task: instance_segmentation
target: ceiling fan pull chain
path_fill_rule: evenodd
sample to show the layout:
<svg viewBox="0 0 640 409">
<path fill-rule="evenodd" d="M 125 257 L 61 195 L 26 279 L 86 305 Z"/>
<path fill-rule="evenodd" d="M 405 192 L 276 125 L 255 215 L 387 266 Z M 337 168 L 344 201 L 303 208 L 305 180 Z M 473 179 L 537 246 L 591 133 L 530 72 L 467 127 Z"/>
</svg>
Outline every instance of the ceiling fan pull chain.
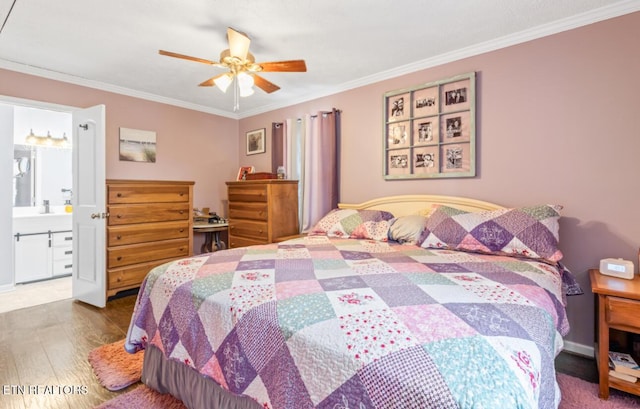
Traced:
<svg viewBox="0 0 640 409">
<path fill-rule="evenodd" d="M 234 109 L 233 107 L 234 112 L 238 112 L 239 110 L 239 86 L 238 82 L 237 75 L 234 75 L 233 81 L 234 95 Z"/>
</svg>

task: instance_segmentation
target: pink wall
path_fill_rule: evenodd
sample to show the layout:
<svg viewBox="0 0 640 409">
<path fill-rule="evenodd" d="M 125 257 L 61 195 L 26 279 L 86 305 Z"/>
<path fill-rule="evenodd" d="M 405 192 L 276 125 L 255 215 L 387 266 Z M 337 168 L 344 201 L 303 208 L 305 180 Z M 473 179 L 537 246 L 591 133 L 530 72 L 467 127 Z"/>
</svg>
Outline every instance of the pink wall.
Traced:
<svg viewBox="0 0 640 409">
<path fill-rule="evenodd" d="M 237 120 L 89 88 L 0 69 L 0 95 L 84 108 L 99 104 L 106 105 L 106 178 L 123 179 L 186 180 L 194 181 L 194 207 L 209 207 L 220 214 L 225 214 L 226 198 L 226 186 L 223 182 L 236 179 L 238 164 L 238 124 Z M 156 131 L 157 140 L 157 163 L 119 161 L 119 127 Z M 203 237 L 198 233 L 194 239 L 194 251 L 198 253 Z"/>
<path fill-rule="evenodd" d="M 131 179 L 186 180 L 195 181 L 194 192 L 194 205 L 198 207 L 205 206 L 222 211 L 223 201 L 227 198 L 225 181 L 235 179 L 238 167 L 238 121 L 214 115 L 75 85 L 0 69 L 0 95 L 84 108 L 99 104 L 106 105 L 106 178 Z M 157 137 L 157 163 L 119 161 L 119 127 L 156 131 Z"/>
<path fill-rule="evenodd" d="M 385 195 L 420 193 L 467 196 L 511 206 L 558 203 L 564 206 L 561 228 L 561 248 L 565 255 L 564 262 L 577 276 L 587 294 L 569 299 L 568 311 L 572 328 L 568 341 L 591 346 L 593 339 L 593 303 L 587 270 L 597 266 L 599 259 L 606 257 L 622 257 L 638 263 L 638 247 L 640 243 L 640 223 L 636 214 L 640 195 L 637 178 L 640 173 L 640 55 L 637 44 L 640 33 L 640 12 L 392 79 L 316 100 L 241 120 L 239 130 L 241 136 L 248 130 L 265 127 L 269 137 L 272 122 L 334 107 L 342 110 L 341 202 L 358 202 Z M 382 178 L 382 96 L 384 92 L 416 85 L 472 71 L 477 71 L 477 177 L 465 179 L 386 181 Z M 270 169 L 270 140 L 267 145 L 267 155 L 244 156 L 243 138 L 239 141 L 240 165 L 255 165 L 258 172 Z"/>
</svg>

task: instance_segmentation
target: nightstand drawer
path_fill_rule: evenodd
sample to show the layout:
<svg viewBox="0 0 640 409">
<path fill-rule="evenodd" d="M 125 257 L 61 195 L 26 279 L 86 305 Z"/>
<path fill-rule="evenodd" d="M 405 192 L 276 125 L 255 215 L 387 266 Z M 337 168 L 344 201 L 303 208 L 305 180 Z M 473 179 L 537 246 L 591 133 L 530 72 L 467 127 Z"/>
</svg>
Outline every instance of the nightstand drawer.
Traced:
<svg viewBox="0 0 640 409">
<path fill-rule="evenodd" d="M 611 325 L 622 325 L 628 327 L 633 327 L 640 328 L 640 302 L 633 300 L 610 296 L 611 297 L 607 297 L 606 310 L 606 320 Z"/>
<path fill-rule="evenodd" d="M 233 202 L 229 204 L 229 219 L 247 219 L 254 220 L 267 221 L 268 217 L 268 212 L 267 203 L 245 202 Z"/>
</svg>

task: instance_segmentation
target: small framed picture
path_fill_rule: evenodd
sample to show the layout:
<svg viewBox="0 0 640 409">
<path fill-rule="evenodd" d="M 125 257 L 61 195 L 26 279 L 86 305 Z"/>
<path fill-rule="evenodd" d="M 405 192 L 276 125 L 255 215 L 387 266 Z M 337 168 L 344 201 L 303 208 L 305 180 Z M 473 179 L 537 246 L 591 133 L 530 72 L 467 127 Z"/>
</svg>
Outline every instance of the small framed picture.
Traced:
<svg viewBox="0 0 640 409">
<path fill-rule="evenodd" d="M 249 155 L 264 153 L 266 152 L 266 128 L 254 130 L 246 133 L 246 154 Z"/>
<path fill-rule="evenodd" d="M 245 166 L 247 167 L 242 167 L 240 168 L 238 173 L 237 178 L 238 181 L 242 180 L 246 180 L 247 173 L 248 174 L 256 172 L 253 166 Z"/>
<path fill-rule="evenodd" d="M 387 99 L 387 114 L 388 122 L 400 121 L 405 120 L 410 117 L 411 104 L 410 101 L 410 93 L 406 93 L 402 94 L 391 96 Z"/>
</svg>

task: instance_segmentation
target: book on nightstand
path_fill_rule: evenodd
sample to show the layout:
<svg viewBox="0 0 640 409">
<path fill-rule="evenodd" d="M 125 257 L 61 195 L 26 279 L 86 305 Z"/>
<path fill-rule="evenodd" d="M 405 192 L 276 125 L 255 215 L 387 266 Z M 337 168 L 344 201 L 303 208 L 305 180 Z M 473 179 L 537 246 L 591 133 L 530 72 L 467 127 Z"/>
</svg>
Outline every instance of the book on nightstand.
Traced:
<svg viewBox="0 0 640 409">
<path fill-rule="evenodd" d="M 629 382 L 633 383 L 637 382 L 637 377 L 623 373 L 615 371 L 614 369 L 610 369 L 609 374 L 609 376 Z"/>
<path fill-rule="evenodd" d="M 613 367 L 614 371 L 618 373 L 623 374 L 629 375 L 636 378 L 640 377 L 640 367 L 630 354 L 618 352 L 610 351 L 609 354 L 609 360 Z"/>
</svg>

